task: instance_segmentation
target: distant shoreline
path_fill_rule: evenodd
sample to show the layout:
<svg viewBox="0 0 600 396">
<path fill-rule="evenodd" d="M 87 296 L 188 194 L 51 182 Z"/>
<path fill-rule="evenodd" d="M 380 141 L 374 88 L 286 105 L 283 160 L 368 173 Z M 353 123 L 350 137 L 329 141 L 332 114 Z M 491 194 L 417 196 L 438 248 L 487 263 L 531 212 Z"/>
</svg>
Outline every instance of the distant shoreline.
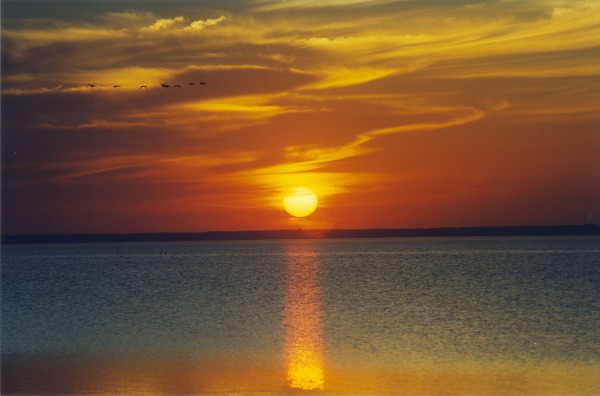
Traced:
<svg viewBox="0 0 600 396">
<path fill-rule="evenodd" d="M 305 230 L 300 229 L 292 230 L 223 231 L 195 232 L 128 233 L 120 234 L 56 234 L 34 235 L 2 235 L 2 244 L 76 243 L 127 242 L 159 242 L 192 241 L 245 240 L 298 239 L 368 238 L 399 238 L 422 237 L 482 237 L 505 236 L 575 236 L 600 235 L 600 224 L 587 224 L 585 225 L 527 226 L 508 226 L 437 228 L 381 229 L 357 229 Z"/>
</svg>

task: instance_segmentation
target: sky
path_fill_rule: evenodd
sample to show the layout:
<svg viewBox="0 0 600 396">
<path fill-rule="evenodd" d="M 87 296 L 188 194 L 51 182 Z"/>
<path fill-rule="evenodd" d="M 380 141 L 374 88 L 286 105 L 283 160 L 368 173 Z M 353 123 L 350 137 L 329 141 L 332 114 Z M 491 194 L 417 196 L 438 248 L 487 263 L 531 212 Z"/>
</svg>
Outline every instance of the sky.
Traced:
<svg viewBox="0 0 600 396">
<path fill-rule="evenodd" d="M 416 1 L 357 0 L 45 1 L 2 0 L 1 7 L 2 233 L 11 234 L 179 232 L 316 228 L 412 228 L 600 223 L 600 2 L 567 0 Z M 318 199 L 318 210 L 305 218 L 295 218 L 283 211 L 282 199 L 298 186 L 313 190 Z"/>
</svg>

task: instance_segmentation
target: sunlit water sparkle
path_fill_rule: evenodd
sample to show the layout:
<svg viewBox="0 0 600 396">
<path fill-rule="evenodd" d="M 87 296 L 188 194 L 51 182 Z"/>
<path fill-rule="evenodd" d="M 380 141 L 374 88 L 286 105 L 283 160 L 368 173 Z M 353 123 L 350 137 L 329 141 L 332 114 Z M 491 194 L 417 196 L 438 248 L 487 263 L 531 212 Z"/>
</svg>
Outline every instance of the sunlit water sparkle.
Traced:
<svg viewBox="0 0 600 396">
<path fill-rule="evenodd" d="M 545 394 L 595 395 L 600 391 L 600 238 L 491 238 L 319 240 L 172 243 L 7 245 L 2 248 L 2 393 L 172 394 L 239 393 L 282 394 L 297 388 L 328 394 Z"/>
</svg>

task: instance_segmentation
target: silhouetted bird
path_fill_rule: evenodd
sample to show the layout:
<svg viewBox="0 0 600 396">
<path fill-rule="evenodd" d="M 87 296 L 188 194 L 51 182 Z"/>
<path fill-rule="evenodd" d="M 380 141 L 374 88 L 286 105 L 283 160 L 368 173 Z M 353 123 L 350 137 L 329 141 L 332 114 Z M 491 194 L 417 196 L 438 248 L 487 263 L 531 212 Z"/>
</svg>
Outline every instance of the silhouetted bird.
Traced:
<svg viewBox="0 0 600 396">
<path fill-rule="evenodd" d="M 180 88 L 182 87 L 178 84 L 177 84 L 172 87 L 174 88 Z"/>
<path fill-rule="evenodd" d="M 196 84 L 194 82 L 191 82 L 187 83 L 191 86 Z"/>
<path fill-rule="evenodd" d="M 113 88 L 118 88 L 122 86 L 119 85 L 114 85 Z"/>
<path fill-rule="evenodd" d="M 147 86 L 146 85 L 142 85 L 141 84 L 140 89 L 147 89 Z"/>
<path fill-rule="evenodd" d="M 161 83 L 161 86 L 165 88 L 169 88 L 171 86 L 167 84 L 169 83 Z"/>
<path fill-rule="evenodd" d="M 96 84 L 87 84 L 87 86 L 92 87 L 92 88 L 96 86 Z"/>
<path fill-rule="evenodd" d="M 201 85 L 206 85 L 206 82 L 202 82 L 204 81 L 200 82 Z"/>
</svg>

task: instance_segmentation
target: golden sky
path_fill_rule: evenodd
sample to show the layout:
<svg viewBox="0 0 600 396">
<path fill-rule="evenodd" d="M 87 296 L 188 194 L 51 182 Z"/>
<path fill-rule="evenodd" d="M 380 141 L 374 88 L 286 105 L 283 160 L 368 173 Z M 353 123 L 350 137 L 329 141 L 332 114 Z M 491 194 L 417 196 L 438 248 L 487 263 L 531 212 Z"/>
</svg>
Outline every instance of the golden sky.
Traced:
<svg viewBox="0 0 600 396">
<path fill-rule="evenodd" d="M 4 233 L 89 233 L 324 228 L 382 228 L 600 223 L 600 2 L 561 0 L 429 1 L 342 0 L 156 1 L 2 1 L 2 227 Z M 319 208 L 304 219 L 291 218 L 282 208 L 282 198 L 296 187 L 307 187 L 318 195 Z"/>
</svg>

